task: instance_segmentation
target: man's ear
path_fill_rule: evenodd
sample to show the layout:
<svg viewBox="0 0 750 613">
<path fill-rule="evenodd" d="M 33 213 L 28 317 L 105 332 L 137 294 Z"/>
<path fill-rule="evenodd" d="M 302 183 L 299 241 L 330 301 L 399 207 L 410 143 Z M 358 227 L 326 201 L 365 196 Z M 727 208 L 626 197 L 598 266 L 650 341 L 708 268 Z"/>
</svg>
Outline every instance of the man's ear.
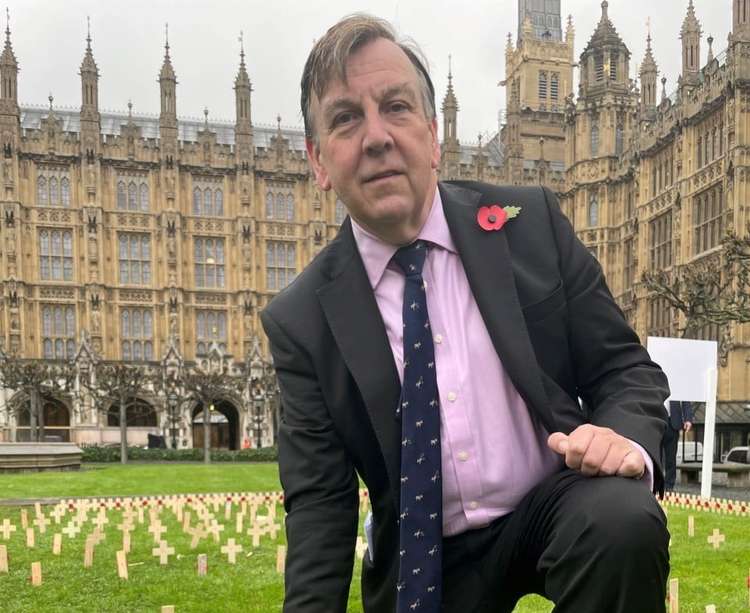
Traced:
<svg viewBox="0 0 750 613">
<path fill-rule="evenodd" d="M 431 165 L 432 169 L 438 169 L 440 165 L 441 151 L 437 133 L 437 119 L 433 118 L 429 125 L 430 131 L 432 135 L 433 141 L 433 149 L 431 157 Z"/>
<path fill-rule="evenodd" d="M 327 191 L 331 189 L 331 184 L 330 179 L 326 170 L 320 161 L 320 152 L 319 147 L 315 144 L 313 140 L 306 138 L 305 141 L 308 159 L 316 180 L 317 184 L 322 190 Z"/>
</svg>

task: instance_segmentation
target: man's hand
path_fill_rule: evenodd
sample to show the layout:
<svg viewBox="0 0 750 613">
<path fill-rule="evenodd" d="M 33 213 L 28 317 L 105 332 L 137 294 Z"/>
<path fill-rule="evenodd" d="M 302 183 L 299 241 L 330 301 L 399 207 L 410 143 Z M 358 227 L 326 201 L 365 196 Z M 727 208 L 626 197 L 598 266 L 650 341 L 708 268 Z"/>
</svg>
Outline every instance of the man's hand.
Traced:
<svg viewBox="0 0 750 613">
<path fill-rule="evenodd" d="M 554 451 L 565 457 L 566 466 L 588 476 L 610 476 L 614 475 L 639 479 L 645 471 L 645 463 L 642 455 L 628 439 L 607 428 L 586 424 L 577 427 L 569 436 L 557 431 L 548 437 L 548 446 Z"/>
<path fill-rule="evenodd" d="M 685 421 L 683 424 L 683 428 L 686 433 L 690 431 L 692 426 L 692 422 L 688 421 Z"/>
</svg>

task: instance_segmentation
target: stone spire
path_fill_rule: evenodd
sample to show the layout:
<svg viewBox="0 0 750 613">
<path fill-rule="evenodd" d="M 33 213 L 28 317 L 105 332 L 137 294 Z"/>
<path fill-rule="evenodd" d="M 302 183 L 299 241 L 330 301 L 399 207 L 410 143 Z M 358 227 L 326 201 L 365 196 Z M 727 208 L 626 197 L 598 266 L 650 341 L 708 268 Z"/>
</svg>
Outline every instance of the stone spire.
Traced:
<svg viewBox="0 0 750 613">
<path fill-rule="evenodd" d="M 19 115 L 17 86 L 18 64 L 13 50 L 10 36 L 11 34 L 9 24 L 9 13 L 6 8 L 7 21 L 5 33 L 6 35 L 4 49 L 0 58 L 0 80 L 1 84 L 0 93 L 0 111 L 2 114 Z"/>
<path fill-rule="evenodd" d="M 659 71 L 652 51 L 652 38 L 649 30 L 647 37 L 647 44 L 645 56 L 642 64 L 640 68 L 641 90 L 641 107 L 642 111 L 654 109 L 656 105 L 656 97 L 657 79 Z"/>
<path fill-rule="evenodd" d="M 697 77 L 700 67 L 700 40 L 702 36 L 701 27 L 694 10 L 693 0 L 689 0 L 686 16 L 681 29 L 680 36 L 682 43 L 682 76 L 689 81 Z"/>
<path fill-rule="evenodd" d="M 626 94 L 629 89 L 629 66 L 630 52 L 618 33 L 608 15 L 608 1 L 604 0 L 601 4 L 602 14 L 596 29 L 580 57 L 581 75 L 581 89 L 583 95 L 597 95 L 609 90 L 613 91 L 619 94 Z"/>
<path fill-rule="evenodd" d="M 732 2 L 733 8 L 733 24 L 731 37 L 733 41 L 746 41 L 750 40 L 750 0 L 735 0 Z"/>
<path fill-rule="evenodd" d="M 161 101 L 160 124 L 160 138 L 176 141 L 177 135 L 176 94 L 177 79 L 171 62 L 169 41 L 168 40 L 168 23 L 165 27 L 165 54 L 159 77 Z"/>
<path fill-rule="evenodd" d="M 444 125 L 443 139 L 446 147 L 451 146 L 458 146 L 457 131 L 457 113 L 459 108 L 452 84 L 452 77 L 451 56 L 449 56 L 448 86 L 443 100 L 441 109 L 443 113 Z"/>
<path fill-rule="evenodd" d="M 98 85 L 99 73 L 97 65 L 94 59 L 91 44 L 90 22 L 87 17 L 87 27 L 86 48 L 83 60 L 80 69 L 82 92 L 82 99 L 81 114 L 87 119 L 98 119 Z"/>
<path fill-rule="evenodd" d="M 240 63 L 238 72 L 234 82 L 235 97 L 236 103 L 236 131 L 240 131 L 249 132 L 251 125 L 251 98 L 252 86 L 247 71 L 245 62 L 244 41 L 244 36 L 242 32 L 240 34 Z"/>
</svg>

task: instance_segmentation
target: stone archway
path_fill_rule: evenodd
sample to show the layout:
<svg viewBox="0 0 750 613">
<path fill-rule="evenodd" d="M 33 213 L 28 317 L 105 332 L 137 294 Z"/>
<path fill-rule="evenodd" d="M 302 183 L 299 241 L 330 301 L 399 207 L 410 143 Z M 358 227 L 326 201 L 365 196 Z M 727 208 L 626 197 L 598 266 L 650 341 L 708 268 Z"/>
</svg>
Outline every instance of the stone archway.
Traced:
<svg viewBox="0 0 750 613">
<path fill-rule="evenodd" d="M 70 412 L 67 406 L 58 399 L 50 397 L 42 397 L 41 401 L 42 405 L 44 430 L 42 440 L 49 442 L 70 442 Z M 25 399 L 17 411 L 16 432 L 15 441 L 20 442 L 30 442 L 32 438 L 30 423 L 30 399 Z"/>
<path fill-rule="evenodd" d="M 213 409 L 210 413 L 211 432 L 210 437 L 210 448 L 215 449 L 221 449 L 236 450 L 240 448 L 240 427 L 239 412 L 232 402 L 225 400 L 220 400 L 214 404 Z M 192 411 L 192 430 L 193 448 L 203 449 L 204 443 L 203 406 L 200 402 Z"/>
</svg>

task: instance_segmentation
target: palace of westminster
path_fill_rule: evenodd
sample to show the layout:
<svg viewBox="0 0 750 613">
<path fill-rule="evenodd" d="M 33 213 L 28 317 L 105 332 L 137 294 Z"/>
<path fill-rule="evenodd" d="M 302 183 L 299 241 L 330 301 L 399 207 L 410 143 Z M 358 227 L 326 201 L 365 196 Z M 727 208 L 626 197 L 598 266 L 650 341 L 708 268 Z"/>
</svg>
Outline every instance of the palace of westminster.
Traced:
<svg viewBox="0 0 750 613">
<path fill-rule="evenodd" d="M 229 359 L 244 363 L 253 355 L 268 360 L 258 313 L 336 234 L 346 212 L 333 193 L 319 191 L 307 166 L 303 130 L 252 124 L 252 89 L 243 50 L 234 84 L 235 123 L 183 120 L 177 114 L 177 81 L 168 43 L 159 75 L 161 106 L 158 118 L 131 113 L 104 113 L 98 107 L 99 73 L 88 36 L 80 67 L 81 111 L 18 106 L 18 66 L 8 28 L 0 63 L 0 276 L 0 342 L 5 353 L 31 359 L 119 360 L 160 363 L 167 357 L 190 363 L 217 346 Z M 732 26 L 726 50 L 715 56 L 709 36 L 707 52 L 702 49 L 703 34 L 691 0 L 678 35 L 682 44 L 682 69 L 675 94 L 667 96 L 648 37 L 637 80 L 631 79 L 631 54 L 612 23 L 604 0 L 600 22 L 579 58 L 575 58 L 572 18 L 563 30 L 560 0 L 518 0 L 519 24 L 515 43 L 509 33 L 505 55 L 506 115 L 498 134 L 470 146 L 458 141 L 458 102 L 450 73 L 442 105 L 443 137 L 440 177 L 551 187 L 581 239 L 604 268 L 611 291 L 640 337 L 677 335 L 678 316 L 649 294 L 640 280 L 644 270 L 671 270 L 716 253 L 728 228 L 743 232 L 749 219 L 750 143 L 750 0 L 718 0 L 722 8 L 731 4 Z M 278 407 L 271 389 L 259 419 L 250 394 L 221 403 L 214 423 L 225 431 L 218 444 L 234 449 L 250 441 L 273 444 Z M 731 325 L 707 333 L 720 343 L 719 401 L 744 405 L 750 400 L 750 325 Z M 49 398 L 45 405 L 45 425 L 62 440 L 104 444 L 119 441 L 119 430 L 106 414 L 80 410 L 78 398 Z M 162 434 L 168 429 L 163 397 L 156 393 L 137 402 L 151 409 L 134 414 L 128 438 L 143 443 L 146 432 Z M 0 440 L 24 440 L 28 435 L 28 411 L 2 411 L 20 398 L 10 390 L 0 390 Z M 181 407 L 178 446 L 192 447 L 196 406 Z M 574 94 L 574 67 L 579 69 L 578 91 Z"/>
</svg>

